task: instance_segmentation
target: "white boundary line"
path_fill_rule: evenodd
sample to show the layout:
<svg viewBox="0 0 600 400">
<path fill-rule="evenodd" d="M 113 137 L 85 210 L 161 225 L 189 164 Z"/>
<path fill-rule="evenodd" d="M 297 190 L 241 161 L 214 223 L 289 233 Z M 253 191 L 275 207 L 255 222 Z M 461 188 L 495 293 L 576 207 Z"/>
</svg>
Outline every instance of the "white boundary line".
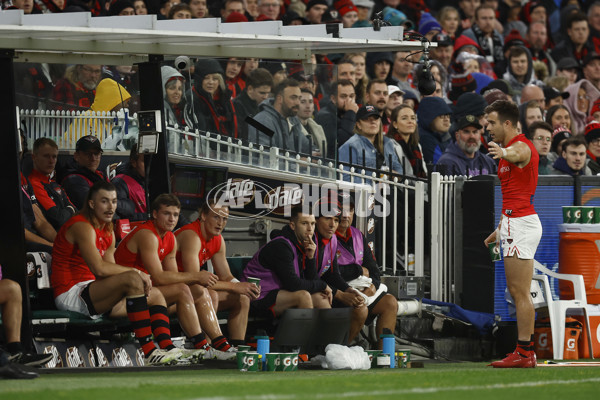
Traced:
<svg viewBox="0 0 600 400">
<path fill-rule="evenodd" d="M 421 388 L 403 389 L 393 390 L 373 391 L 330 393 L 276 394 L 236 396 L 224 396 L 201 398 L 204 400 L 231 400 L 235 399 L 252 400 L 291 400 L 309 397 L 314 399 L 331 398 L 333 397 L 338 398 L 367 397 L 412 394 L 434 393 L 454 391 L 490 390 L 557 385 L 566 385 L 597 382 L 600 382 L 600 377 L 594 378 L 567 380 L 561 380 L 539 381 L 502 384 L 460 386 Z"/>
</svg>

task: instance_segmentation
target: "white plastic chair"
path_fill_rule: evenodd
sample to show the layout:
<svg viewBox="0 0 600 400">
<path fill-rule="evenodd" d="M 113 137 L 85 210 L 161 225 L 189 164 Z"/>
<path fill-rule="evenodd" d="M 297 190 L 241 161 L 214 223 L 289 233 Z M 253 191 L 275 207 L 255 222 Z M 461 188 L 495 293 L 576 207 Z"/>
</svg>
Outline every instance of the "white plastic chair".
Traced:
<svg viewBox="0 0 600 400">
<path fill-rule="evenodd" d="M 553 349 L 553 358 L 562 361 L 564 353 L 565 323 L 566 313 L 568 309 L 581 309 L 585 318 L 585 328 L 588 340 L 590 358 L 593 358 L 593 352 L 590 325 L 587 309 L 587 300 L 585 287 L 582 275 L 555 273 L 540 263 L 534 260 L 534 270 L 541 273 L 534 274 L 533 279 L 538 281 L 542 284 L 542 288 L 544 292 L 545 302 L 548 308 L 551 326 Z M 561 280 L 567 280 L 572 282 L 574 290 L 574 300 L 555 300 L 552 295 L 552 291 L 549 282 L 548 276 Z"/>
</svg>

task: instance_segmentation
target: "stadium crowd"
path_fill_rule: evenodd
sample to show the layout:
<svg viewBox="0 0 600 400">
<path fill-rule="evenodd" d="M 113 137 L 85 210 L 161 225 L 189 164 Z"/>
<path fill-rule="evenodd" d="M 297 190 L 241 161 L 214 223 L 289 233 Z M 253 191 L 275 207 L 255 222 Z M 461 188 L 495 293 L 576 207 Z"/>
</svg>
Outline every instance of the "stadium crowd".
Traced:
<svg viewBox="0 0 600 400">
<path fill-rule="evenodd" d="M 448 175 L 496 174 L 497 163 L 486 153 L 490 139 L 484 109 L 497 100 L 509 100 L 520 106 L 519 130 L 531 140 L 539 154 L 539 175 L 598 175 L 600 150 L 600 1 L 521 1 L 352 0 L 227 0 L 223 1 L 181 0 L 12 0 L 4 3 L 4 9 L 21 8 L 26 14 L 89 11 L 96 17 L 156 14 L 159 19 L 222 17 L 224 23 L 281 20 L 286 25 L 342 23 L 345 28 L 370 27 L 378 16 L 386 23 L 400 26 L 437 44 L 430 49 L 430 72 L 436 88 L 429 95 L 419 91 L 421 81 L 429 79 L 422 62 L 423 53 L 402 51 L 315 55 L 313 70 L 305 70 L 300 62 L 251 59 L 198 59 L 183 70 L 166 63 L 161 70 L 167 124 L 197 129 L 297 152 L 425 179 L 432 170 Z M 52 139 L 40 138 L 33 145 L 31 170 L 22 180 L 28 250 L 57 253 L 57 242 L 73 247 L 68 229 L 86 231 L 91 241 L 83 246 L 78 265 L 89 267 L 87 278 L 127 274 L 126 281 L 116 280 L 122 296 L 104 303 L 101 291 L 88 289 L 79 307 L 93 317 L 94 311 L 133 315 L 139 341 L 147 344 L 149 328 L 163 332 L 159 350 L 148 344 L 145 352 L 149 360 L 153 351 L 164 350 L 165 360 L 173 359 L 169 335 L 160 323 L 176 303 L 198 311 L 178 316 L 196 349 L 221 355 L 244 341 L 248 312 L 277 317 L 288 307 L 329 307 L 339 305 L 354 307 L 352 334 L 374 315 L 379 315 L 383 328 L 390 325 L 387 309 L 376 304 L 396 304 L 382 293 L 372 304 L 366 299 L 376 294 L 380 282 L 371 254 L 360 257 L 348 250 L 347 260 L 354 273 L 337 265 L 336 259 L 326 260 L 333 243 L 346 243 L 359 232 L 351 231 L 347 208 L 334 215 L 309 215 L 296 212 L 280 236 L 256 253 L 250 270 L 280 283 L 260 289 L 232 277 L 224 257 L 224 243 L 220 235 L 226 224 L 228 210 L 204 208 L 198 220 L 171 234 L 179 216 L 179 203 L 171 198 L 152 206 L 145 204 L 144 161 L 133 145 L 129 163 L 110 182 L 99 168 L 103 150 L 97 124 L 91 119 L 66 168 L 56 169 L 58 146 Z M 134 66 L 60 65 L 20 63 L 16 69 L 18 107 L 89 111 L 114 111 L 139 108 L 139 84 Z M 126 241 L 128 252 L 122 259 L 114 242 L 112 219 L 116 217 L 133 221 L 148 221 L 132 232 L 154 240 Z M 230 310 L 230 341 L 209 321 L 220 308 Z M 151 291 L 148 273 L 159 292 L 126 311 L 121 301 Z M 373 285 L 361 289 L 369 294 L 363 296 L 347 282 L 360 276 L 371 277 Z M 137 275 L 118 268 L 120 260 L 136 260 Z M 83 253 L 95 245 L 103 257 L 92 260 Z M 215 274 L 201 273 L 201 266 L 212 258 Z M 103 201 L 106 214 L 94 214 L 93 204 Z M 154 256 L 159 248 L 165 258 L 135 256 L 143 250 Z M 276 253 L 280 264 L 269 268 L 269 252 Z M 110 243 L 97 244 L 101 235 Z M 71 288 L 56 292 L 57 298 Z"/>
</svg>

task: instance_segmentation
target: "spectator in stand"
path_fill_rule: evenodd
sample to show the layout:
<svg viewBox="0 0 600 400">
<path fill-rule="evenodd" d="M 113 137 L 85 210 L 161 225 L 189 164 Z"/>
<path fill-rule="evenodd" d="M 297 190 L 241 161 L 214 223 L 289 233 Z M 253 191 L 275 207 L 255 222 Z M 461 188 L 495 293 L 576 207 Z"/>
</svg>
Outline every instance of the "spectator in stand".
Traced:
<svg viewBox="0 0 600 400">
<path fill-rule="evenodd" d="M 107 16 L 130 16 L 135 15 L 134 3 L 129 0 L 117 0 L 111 4 L 107 14 Z"/>
<path fill-rule="evenodd" d="M 376 107 L 379 112 L 381 118 L 382 126 L 385 132 L 387 132 L 390 122 L 388 117 L 385 112 L 389 97 L 388 86 L 384 80 L 378 79 L 374 79 L 369 81 L 369 82 L 365 96 L 365 105 L 372 105 Z"/>
<path fill-rule="evenodd" d="M 566 57 L 557 62 L 556 77 L 566 77 L 568 80 L 568 85 L 575 83 L 579 79 L 579 75 L 581 71 L 580 65 L 574 58 L 570 57 Z"/>
<path fill-rule="evenodd" d="M 300 105 L 298 113 L 298 118 L 301 122 L 304 135 L 311 140 L 314 148 L 318 149 L 316 153 L 313 149 L 313 156 L 324 157 L 327 153 L 327 142 L 323 127 L 316 123 L 313 118 L 314 108 L 314 99 L 311 91 L 307 89 L 301 89 L 301 96 Z"/>
<path fill-rule="evenodd" d="M 213 59 L 200 59 L 195 63 L 194 78 L 194 85 L 192 89 L 193 97 L 193 108 L 195 115 L 198 120 L 198 129 L 225 136 L 233 137 L 237 137 L 238 133 L 238 124 L 231 101 L 231 92 L 225 87 L 224 73 L 218 61 Z"/>
<path fill-rule="evenodd" d="M 310 154 L 309 141 L 302 132 L 301 124 L 297 117 L 300 104 L 300 90 L 298 82 L 292 79 L 287 79 L 274 87 L 273 93 L 274 97 L 266 100 L 260 104 L 259 108 L 261 111 L 253 118 L 257 121 L 273 131 L 274 135 L 270 137 L 265 133 L 258 130 L 253 126 L 248 126 L 248 140 L 253 143 L 261 145 L 267 145 L 292 152 Z"/>
<path fill-rule="evenodd" d="M 270 72 L 273 77 L 273 87 L 277 86 L 280 83 L 288 77 L 288 66 L 286 62 L 282 60 L 264 60 L 260 65 L 261 67 L 266 69 Z"/>
<path fill-rule="evenodd" d="M 551 144 L 550 151 L 547 156 L 550 164 L 552 164 L 558 159 L 560 154 L 562 154 L 562 147 L 565 141 L 570 137 L 572 137 L 571 131 L 568 129 L 561 126 L 557 126 L 554 130 L 552 134 L 552 140 Z"/>
<path fill-rule="evenodd" d="M 345 143 L 339 149 L 339 160 L 345 162 L 379 171 L 384 167 L 398 174 L 402 174 L 403 170 L 391 140 L 387 137 L 383 135 L 380 112 L 373 106 L 367 105 L 360 108 L 356 117 L 355 134 Z M 359 182 L 363 180 L 355 176 L 354 182 Z M 350 180 L 350 175 L 345 175 L 344 180 Z"/>
<path fill-rule="evenodd" d="M 481 4 L 481 0 L 459 0 L 458 3 L 459 11 L 461 15 L 461 28 L 464 30 L 470 28 L 475 18 L 476 11 Z"/>
<path fill-rule="evenodd" d="M 242 70 L 245 61 L 242 59 L 233 57 L 226 60 L 221 61 L 221 65 L 224 69 L 225 81 L 227 88 L 231 93 L 231 97 L 234 98 L 238 96 L 242 91 L 245 86 L 242 77 Z"/>
<path fill-rule="evenodd" d="M 58 154 L 58 146 L 52 139 L 46 138 L 39 138 L 34 142 L 32 160 L 33 158 L 33 168 L 28 177 L 28 179 L 34 192 L 39 206 L 45 217 L 55 230 L 59 230 L 61 226 L 77 212 L 74 206 L 63 189 L 54 179 L 55 170 Z"/>
<path fill-rule="evenodd" d="M 403 104 L 397 107 L 392 111 L 391 118 L 391 125 L 388 131 L 387 136 L 391 139 L 398 158 L 404 170 L 404 175 L 425 178 L 427 177 L 427 167 L 423 158 L 423 152 L 419 140 L 416 117 L 414 110 L 409 105 Z"/>
<path fill-rule="evenodd" d="M 315 122 L 323 127 L 327 140 L 327 158 L 335 159 L 336 150 L 353 136 L 356 119 L 356 113 L 360 107 L 356 103 L 356 96 L 354 86 L 350 80 L 341 80 L 332 84 L 333 91 L 329 99 L 321 101 L 321 110 L 315 115 Z"/>
<path fill-rule="evenodd" d="M 337 64 L 337 81 L 343 80 L 347 80 L 351 81 L 356 86 L 356 69 L 352 61 L 346 58 L 342 58 Z"/>
<path fill-rule="evenodd" d="M 570 131 L 572 123 L 572 118 L 569 109 L 564 105 L 556 105 L 549 108 L 546 113 L 545 120 L 548 123 L 555 129 L 561 127 L 566 129 Z"/>
<path fill-rule="evenodd" d="M 427 12 L 423 12 L 420 19 L 418 28 L 418 32 L 425 37 L 429 41 L 433 39 L 433 37 L 442 32 L 442 28 L 439 23 L 431 14 Z"/>
<path fill-rule="evenodd" d="M 364 53 L 352 53 L 345 56 L 351 60 L 355 67 L 355 75 L 356 85 L 355 83 L 356 100 L 357 104 L 362 104 L 364 100 L 364 95 L 368 84 L 369 78 L 366 73 L 366 57 Z"/>
<path fill-rule="evenodd" d="M 34 10 L 34 1 L 32 0 L 12 0 L 12 6 L 11 8 L 19 9 L 23 10 L 24 14 L 29 14 L 36 13 Z"/>
<path fill-rule="evenodd" d="M 508 59 L 508 68 L 502 78 L 507 81 L 511 87 L 512 91 L 515 93 L 513 97 L 517 103 L 521 103 L 521 92 L 525 86 L 530 85 L 542 86 L 542 82 L 537 80 L 533 72 L 533 65 L 531 55 L 527 49 L 527 48 L 520 46 L 515 46 L 510 48 Z"/>
<path fill-rule="evenodd" d="M 188 3 L 192 12 L 192 18 L 205 18 L 209 17 L 209 14 L 207 6 L 207 1 L 205 0 L 189 0 Z"/>
<path fill-rule="evenodd" d="M 272 240 L 258 250 L 244 270 L 242 280 L 245 281 L 250 277 L 261 279 L 261 291 L 258 298 L 250 303 L 250 315 L 269 318 L 276 318 L 282 315 L 284 311 L 290 308 L 331 308 L 332 296 L 332 290 L 325 281 L 320 279 L 317 271 L 315 255 L 316 245 L 313 240 L 315 227 L 315 218 L 310 211 L 304 212 L 301 206 L 293 206 L 289 224 L 284 226 L 281 231 L 274 231 Z"/>
<path fill-rule="evenodd" d="M 138 146 L 134 145 L 131 149 L 128 163 L 122 169 L 117 171 L 117 175 L 111 181 L 116 188 L 117 192 L 117 200 L 118 204 L 116 212 L 119 219 L 127 219 L 131 221 L 145 221 L 148 219 L 146 202 L 145 177 L 145 165 L 144 154 L 139 154 L 137 150 Z"/>
<path fill-rule="evenodd" d="M 583 66 L 583 75 L 584 79 L 588 80 L 596 89 L 600 89 L 600 53 L 592 52 L 584 59 Z"/>
<path fill-rule="evenodd" d="M 259 111 L 259 105 L 268 98 L 271 92 L 273 84 L 273 79 L 270 73 L 265 68 L 259 68 L 252 71 L 248 76 L 246 80 L 246 88 L 232 101 L 236 112 L 239 128 L 238 137 L 244 140 L 248 140 L 248 124 L 245 117 L 254 117 Z"/>
<path fill-rule="evenodd" d="M 417 117 L 419 129 L 420 143 L 422 145 L 424 161 L 428 163 L 436 163 L 451 141 L 451 137 L 449 132 L 451 119 L 452 111 L 443 99 L 436 97 L 427 97 L 422 99 L 417 112 Z"/>
<path fill-rule="evenodd" d="M 113 318 L 127 316 L 133 325 L 133 330 L 143 352 L 146 364 L 159 364 L 170 363 L 182 357 L 182 352 L 174 347 L 170 337 L 169 319 L 166 313 L 166 304 L 163 296 L 152 284 L 150 277 L 140 271 L 119 265 L 114 262 L 115 240 L 112 221 L 117 203 L 116 190 L 110 182 L 98 181 L 88 192 L 81 212 L 66 222 L 58 233 L 52 255 L 51 282 L 54 292 L 55 303 L 58 309 L 82 313 L 92 319 L 97 319 L 105 313 Z M 157 349 L 152 338 L 153 334 L 161 349 Z"/>
<path fill-rule="evenodd" d="M 587 125 L 585 131 L 585 139 L 587 143 L 587 155 L 588 159 L 587 166 L 589 168 L 591 175 L 596 175 L 600 174 L 600 159 L 599 161 L 600 153 L 600 122 L 594 120 Z"/>
<path fill-rule="evenodd" d="M 494 65 L 494 63 L 502 64 L 505 58 L 503 51 L 504 42 L 502 36 L 498 31 L 494 29 L 496 21 L 496 16 L 495 11 L 490 5 L 482 5 L 476 9 L 474 22 L 469 29 L 465 30 L 462 34 L 472 39 L 481 47 L 488 62 Z M 496 71 L 497 75 L 504 71 Z"/>
<path fill-rule="evenodd" d="M 527 85 L 522 89 L 521 98 L 521 104 L 531 101 L 537 102 L 540 107 L 543 107 L 545 102 L 545 98 L 543 90 L 541 87 L 534 85 Z"/>
<path fill-rule="evenodd" d="M 311 0 L 306 3 L 305 18 L 312 24 L 319 24 L 323 23 L 323 17 L 326 12 L 328 12 L 328 4 L 326 0 Z"/>
<path fill-rule="evenodd" d="M 371 12 L 375 4 L 372 0 L 354 0 L 353 2 L 357 9 L 358 21 L 363 21 L 370 24 L 371 16 Z"/>
<path fill-rule="evenodd" d="M 393 63 L 392 53 L 388 52 L 368 52 L 366 58 L 366 67 L 367 73 L 371 79 L 387 79 L 388 75 L 390 75 L 390 71 Z"/>
<path fill-rule="evenodd" d="M 193 117 L 187 101 L 184 95 L 184 84 L 185 80 L 182 74 L 178 72 L 175 68 L 168 66 L 161 66 L 161 73 L 164 92 L 164 106 L 166 117 L 166 125 L 171 126 L 177 125 L 182 128 L 185 127 L 193 128 L 195 125 L 193 121 Z"/>
<path fill-rule="evenodd" d="M 83 65 L 79 64 L 66 68 L 65 77 L 57 81 L 53 91 L 54 108 L 60 110 L 85 110 L 89 109 L 94 100 L 96 88 L 100 81 L 102 74 L 102 65 Z"/>
<path fill-rule="evenodd" d="M 592 108 L 590 111 L 590 115 L 589 117 L 591 120 L 600 121 L 600 98 L 593 103 Z"/>
<path fill-rule="evenodd" d="M 405 92 L 412 91 L 418 98 L 419 96 L 417 90 L 413 87 L 412 80 L 413 63 L 409 60 L 410 52 L 401 51 L 394 53 L 394 56 L 391 73 L 389 77 L 388 84 L 396 85 Z"/>
<path fill-rule="evenodd" d="M 571 120 L 570 130 L 576 135 L 583 134 L 585 130 L 589 113 L 593 104 L 600 96 L 600 91 L 593 84 L 583 78 L 574 84 L 568 86 L 565 91 L 571 95 L 565 101 L 565 105 L 570 111 Z"/>
<path fill-rule="evenodd" d="M 178 197 L 171 194 L 161 194 L 152 203 L 152 219 L 136 228 L 122 240 L 115 252 L 115 260 L 118 264 L 134 268 L 151 276 L 154 285 L 164 296 L 168 308 L 174 306 L 183 332 L 191 341 L 195 349 L 188 353 L 195 361 L 201 358 L 208 359 L 215 358 L 227 360 L 232 358 L 236 355 L 224 335 L 213 336 L 213 348 L 208 343 L 206 337 L 201 328 L 200 315 L 204 316 L 203 321 L 211 325 L 211 331 L 219 331 L 208 289 L 201 285 L 212 286 L 218 281 L 217 276 L 206 271 L 179 272 L 176 259 L 177 245 L 172 231 L 177 224 L 181 207 Z M 203 293 L 194 297 L 193 291 Z M 166 306 L 161 313 L 167 314 Z"/>
<path fill-rule="evenodd" d="M 585 139 L 579 135 L 568 138 L 562 145 L 562 149 L 561 156 L 553 163 L 551 173 L 553 175 L 568 175 L 572 176 L 591 175 L 591 171 L 587 168 L 586 164 L 587 144 Z"/>
<path fill-rule="evenodd" d="M 404 92 L 400 90 L 397 86 L 392 85 L 388 85 L 388 96 L 389 94 L 388 100 L 386 104 L 385 111 L 386 118 L 391 121 L 392 121 L 391 117 L 393 110 L 403 103 L 403 98 Z"/>
<path fill-rule="evenodd" d="M 543 121 L 543 111 L 538 102 L 533 100 L 521 104 L 519 107 L 520 118 L 521 128 L 521 132 L 531 139 L 529 128 L 531 124 L 537 121 Z"/>
<path fill-rule="evenodd" d="M 39 354 L 26 352 L 21 343 L 22 303 L 22 291 L 20 285 L 16 282 L 12 280 L 2 278 L 2 272 L 0 266 L 0 307 L 2 318 L 5 341 L 4 347 L 8 353 L 8 360 L 13 363 L 35 367 L 40 367 L 50 361 L 53 357 L 52 353 L 47 353 Z"/>
<path fill-rule="evenodd" d="M 167 18 L 170 19 L 192 19 L 192 12 L 188 4 L 184 3 L 180 3 L 173 5 L 170 9 Z"/>
<path fill-rule="evenodd" d="M 585 57 L 594 50 L 594 46 L 589 41 L 589 27 L 587 17 L 581 13 L 577 13 L 568 17 L 566 26 L 567 30 L 567 37 L 557 44 L 555 48 L 552 50 L 551 54 L 555 62 L 559 63 L 561 59 L 569 57 L 573 58 L 581 65 Z"/>
<path fill-rule="evenodd" d="M 450 36 L 444 33 L 440 33 L 434 37 L 432 41 L 437 43 L 437 47 L 430 48 L 430 58 L 439 62 L 443 65 L 445 69 L 448 69 L 452 61 L 452 55 L 454 50 L 454 46 Z"/>
<path fill-rule="evenodd" d="M 248 18 L 249 21 L 253 21 L 257 19 L 259 15 L 258 0 L 244 0 L 244 5 L 245 13 L 244 13 Z"/>
<path fill-rule="evenodd" d="M 257 58 L 246 58 L 244 64 L 242 71 L 243 76 L 245 81 L 252 71 L 257 70 L 255 69 L 259 68 L 260 60 Z"/>
<path fill-rule="evenodd" d="M 134 5 L 135 15 L 147 15 L 148 13 L 147 7 L 145 1 L 143 0 L 134 0 L 133 3 Z"/>
<path fill-rule="evenodd" d="M 600 1 L 595 1 L 589 5 L 587 16 L 590 30 L 590 40 L 594 46 L 595 52 L 600 53 Z"/>
<path fill-rule="evenodd" d="M 159 12 L 157 15 L 157 19 L 159 20 L 163 20 L 168 19 L 168 17 L 171 7 L 182 2 L 179 0 L 160 0 L 160 7 Z"/>
<path fill-rule="evenodd" d="M 472 115 L 466 115 L 457 121 L 457 130 L 455 134 L 456 142 L 451 142 L 447 147 L 435 166 L 434 170 L 444 175 L 454 175 L 471 176 L 495 174 L 496 170 L 496 165 L 492 158 L 485 155 L 479 151 L 481 144 L 481 135 L 483 128 L 476 116 Z"/>
<path fill-rule="evenodd" d="M 556 64 L 547 49 L 548 37 L 546 25 L 544 22 L 536 21 L 538 22 L 532 22 L 528 27 L 527 33 L 525 38 L 529 46 L 529 49 L 532 55 L 533 60 L 538 60 L 543 62 L 547 65 L 550 77 L 556 74 Z"/>
<path fill-rule="evenodd" d="M 449 36 L 451 42 L 452 41 L 459 36 L 462 31 L 460 24 L 460 16 L 459 12 L 455 7 L 451 6 L 445 6 L 440 9 L 436 15 L 436 18 L 439 22 L 442 28 L 443 33 Z"/>
<path fill-rule="evenodd" d="M 102 150 L 100 142 L 96 136 L 88 135 L 79 139 L 76 144 L 76 149 L 73 158 L 68 165 L 65 177 L 62 179 L 61 184 L 72 203 L 78 210 L 83 208 L 86 197 L 92 185 L 97 182 L 107 180 L 105 176 L 98 168 L 101 160 Z"/>
<path fill-rule="evenodd" d="M 569 98 L 570 94 L 566 92 L 561 92 L 555 88 L 550 86 L 545 86 L 543 89 L 545 101 L 544 104 L 544 111 L 549 110 L 551 106 L 558 105 L 562 105 L 565 99 Z"/>
<path fill-rule="evenodd" d="M 281 12 L 281 6 L 279 0 L 258 0 L 258 8 L 260 15 L 256 19 L 257 21 L 268 20 L 278 20 L 280 16 Z"/>
<path fill-rule="evenodd" d="M 531 140 L 539 155 L 538 175 L 550 175 L 551 165 L 547 157 L 550 151 L 551 146 L 553 129 L 549 124 L 543 121 L 535 121 L 529 128 Z"/>
<path fill-rule="evenodd" d="M 337 9 L 338 13 L 341 18 L 342 22 L 344 28 L 351 28 L 358 20 L 358 10 L 351 0 L 339 0 L 334 3 L 334 7 Z"/>
<path fill-rule="evenodd" d="M 227 21 L 227 20 L 231 13 L 235 12 L 243 15 L 244 11 L 243 0 L 225 0 L 221 2 L 221 17 L 223 22 Z"/>
</svg>

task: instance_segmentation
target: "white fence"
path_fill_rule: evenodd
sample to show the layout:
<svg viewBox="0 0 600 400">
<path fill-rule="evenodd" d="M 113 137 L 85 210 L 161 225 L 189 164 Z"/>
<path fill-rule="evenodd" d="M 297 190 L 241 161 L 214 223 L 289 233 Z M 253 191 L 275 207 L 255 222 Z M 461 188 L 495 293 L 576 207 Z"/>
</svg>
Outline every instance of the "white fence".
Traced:
<svg viewBox="0 0 600 400">
<path fill-rule="evenodd" d="M 131 116 L 126 109 L 116 112 L 70 111 L 42 110 L 21 110 L 17 108 L 17 113 L 21 128 L 26 134 L 28 147 L 31 148 L 36 138 L 45 137 L 53 139 L 61 150 L 73 150 L 78 139 L 83 136 L 91 134 L 98 137 L 103 144 L 108 139 L 117 127 L 122 134 L 132 127 L 137 127 L 137 114 Z"/>
</svg>

